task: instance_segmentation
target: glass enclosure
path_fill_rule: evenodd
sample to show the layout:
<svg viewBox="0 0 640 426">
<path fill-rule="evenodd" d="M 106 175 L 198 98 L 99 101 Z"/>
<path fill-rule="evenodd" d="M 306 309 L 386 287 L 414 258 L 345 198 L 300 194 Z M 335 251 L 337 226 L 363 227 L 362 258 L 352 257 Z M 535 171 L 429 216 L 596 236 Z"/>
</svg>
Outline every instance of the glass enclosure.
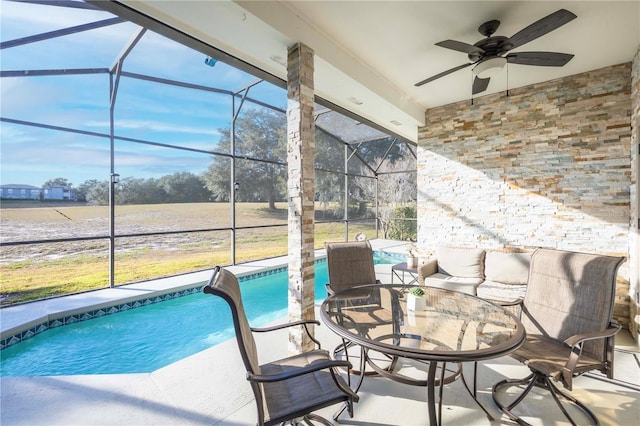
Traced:
<svg viewBox="0 0 640 426">
<path fill-rule="evenodd" d="M 208 56 L 204 52 L 179 43 L 81 1 L 36 3 L 3 1 L 0 10 L 2 46 L 1 81 L 1 241 L 2 305 L 207 269 L 216 264 L 225 265 L 287 254 L 286 83 L 267 81 Z M 393 224 L 397 221 L 415 223 L 415 146 L 316 99 L 316 165 L 315 246 L 321 248 L 325 241 L 353 240 L 358 232 L 375 237 L 412 239 L 411 226 Z"/>
</svg>

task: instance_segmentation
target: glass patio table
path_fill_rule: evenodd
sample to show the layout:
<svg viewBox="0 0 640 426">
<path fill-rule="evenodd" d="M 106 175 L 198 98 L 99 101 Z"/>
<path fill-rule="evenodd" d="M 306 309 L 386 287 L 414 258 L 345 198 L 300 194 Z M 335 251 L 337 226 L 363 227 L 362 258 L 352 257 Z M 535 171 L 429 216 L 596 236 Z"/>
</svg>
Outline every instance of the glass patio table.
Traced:
<svg viewBox="0 0 640 426">
<path fill-rule="evenodd" d="M 410 286 L 377 284 L 350 288 L 325 299 L 320 310 L 320 316 L 328 328 L 343 338 L 343 342 L 361 345 L 360 371 L 364 372 L 367 365 L 383 376 L 407 384 L 426 386 L 429 421 L 432 426 L 440 422 L 442 403 L 442 385 L 440 389 L 438 414 L 435 405 L 435 387 L 461 376 L 468 392 L 491 419 L 491 416 L 475 397 L 475 373 L 473 393 L 469 388 L 462 373 L 461 362 L 474 362 L 503 356 L 519 348 L 525 340 L 525 332 L 521 323 L 513 314 L 502 307 L 471 295 L 423 286 L 425 303 L 424 310 L 413 311 L 406 309 Z M 417 360 L 428 365 L 426 380 L 419 380 L 406 375 L 397 370 L 399 359 Z M 370 356 L 369 351 L 384 355 L 388 361 L 384 367 L 380 365 L 379 357 Z M 456 363 L 458 369 L 452 373 L 446 369 L 446 363 Z M 359 389 L 365 374 L 361 374 L 355 390 Z M 440 363 L 440 375 L 435 376 Z M 349 356 L 346 348 L 344 353 Z"/>
</svg>

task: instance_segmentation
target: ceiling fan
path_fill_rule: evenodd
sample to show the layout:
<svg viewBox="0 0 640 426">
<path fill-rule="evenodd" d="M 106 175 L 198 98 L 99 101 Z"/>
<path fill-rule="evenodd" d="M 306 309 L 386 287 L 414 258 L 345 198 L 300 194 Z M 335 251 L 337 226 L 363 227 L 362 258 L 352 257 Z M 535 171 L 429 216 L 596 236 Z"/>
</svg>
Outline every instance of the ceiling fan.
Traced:
<svg viewBox="0 0 640 426">
<path fill-rule="evenodd" d="M 472 87 L 472 95 L 486 91 L 491 77 L 499 73 L 507 62 L 524 65 L 561 67 L 571 60 L 574 55 L 564 53 L 537 51 L 511 53 L 503 56 L 508 52 L 548 33 L 575 19 L 576 15 L 566 9 L 561 9 L 537 21 L 508 38 L 503 36 L 493 36 L 500 24 L 500 20 L 493 20 L 486 22 L 479 26 L 478 31 L 486 37 L 473 45 L 454 40 L 446 40 L 435 44 L 438 46 L 466 53 L 471 62 L 463 64 L 430 77 L 414 85 L 418 87 L 459 70 L 474 65 L 473 71 L 475 75 Z"/>
</svg>

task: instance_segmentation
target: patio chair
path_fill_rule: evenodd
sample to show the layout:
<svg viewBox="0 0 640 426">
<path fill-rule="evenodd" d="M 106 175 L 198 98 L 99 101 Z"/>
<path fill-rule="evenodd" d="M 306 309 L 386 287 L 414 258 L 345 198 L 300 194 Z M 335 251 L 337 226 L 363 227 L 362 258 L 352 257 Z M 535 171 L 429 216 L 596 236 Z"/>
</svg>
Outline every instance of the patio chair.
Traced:
<svg viewBox="0 0 640 426">
<path fill-rule="evenodd" d="M 208 283 L 203 289 L 204 293 L 219 296 L 227 302 L 231 310 L 238 345 L 246 370 L 246 378 L 250 382 L 257 405 L 258 425 L 269 425 L 289 422 L 296 424 L 298 420 L 309 423 L 312 419 L 328 426 L 331 422 L 311 412 L 338 403 L 344 403 L 350 416 L 353 417 L 353 404 L 360 398 L 348 386 L 337 370 L 341 367 L 351 368 L 348 361 L 331 360 L 328 352 L 320 349 L 320 343 L 309 333 L 308 324 L 321 324 L 313 320 L 302 320 L 265 328 L 251 328 L 245 315 L 239 285 L 235 274 L 216 266 Z M 252 332 L 268 332 L 293 326 L 303 326 L 311 339 L 318 345 L 318 349 L 260 365 L 258 358 L 258 351 Z M 344 407 L 335 415 L 334 420 L 343 411 Z"/>
<path fill-rule="evenodd" d="M 492 391 L 493 400 L 509 418 L 521 424 L 528 424 L 513 412 L 514 407 L 521 403 L 533 387 L 547 389 L 564 415 L 571 423 L 575 424 L 562 401 L 584 413 L 595 425 L 599 424 L 596 415 L 582 403 L 556 386 L 553 382 L 560 382 L 567 390 L 572 391 L 572 378 L 589 371 L 599 370 L 609 378 L 613 377 L 614 336 L 621 329 L 619 325 L 611 323 L 613 311 L 617 271 L 624 258 L 544 249 L 537 249 L 532 257 L 527 292 L 522 304 L 521 319 L 527 334 L 526 343 L 510 356 L 530 367 L 531 374 L 523 379 L 506 379 L 494 385 Z M 510 404 L 502 404 L 497 393 L 511 386 L 525 387 Z"/>
<path fill-rule="evenodd" d="M 376 279 L 372 249 L 369 241 L 356 241 L 354 242 L 326 242 L 325 247 L 327 255 L 327 265 L 329 282 L 326 285 L 327 293 L 331 295 L 341 290 L 355 286 L 381 283 Z"/>
<path fill-rule="evenodd" d="M 342 290 L 361 285 L 380 284 L 380 280 L 376 279 L 372 248 L 368 240 L 363 241 L 343 242 L 324 242 L 327 255 L 327 266 L 329 282 L 325 284 L 328 295 L 332 295 Z M 335 359 L 344 358 L 349 361 L 349 348 L 357 346 L 354 343 L 343 338 L 342 343 L 335 348 L 333 352 Z M 372 310 L 377 310 L 380 305 L 380 300 L 372 300 Z M 365 318 L 360 318 L 360 327 L 366 327 Z M 356 369 L 351 372 L 359 376 L 360 370 Z M 375 372 L 367 372 L 368 375 L 375 375 Z M 354 297 L 358 297 L 358 293 L 354 293 Z M 362 369 L 364 363 L 360 362 Z"/>
</svg>

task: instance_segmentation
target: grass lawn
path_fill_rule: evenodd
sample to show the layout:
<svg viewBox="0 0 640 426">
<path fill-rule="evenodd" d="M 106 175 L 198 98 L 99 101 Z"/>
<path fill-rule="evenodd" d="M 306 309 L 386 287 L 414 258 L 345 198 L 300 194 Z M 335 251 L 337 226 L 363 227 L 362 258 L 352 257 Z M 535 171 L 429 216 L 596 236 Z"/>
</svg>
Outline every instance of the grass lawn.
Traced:
<svg viewBox="0 0 640 426">
<path fill-rule="evenodd" d="M 1 305 L 5 305 L 76 292 L 109 287 L 108 238 L 88 241 L 1 246 L 0 281 Z M 115 281 L 118 285 L 211 268 L 215 265 L 231 265 L 231 230 L 193 232 L 151 236 L 116 237 L 115 254 Z M 21 241 L 88 236 L 102 237 L 108 235 L 108 208 L 101 206 L 88 206 L 63 203 L 57 205 L 19 206 L 2 204 L 0 228 L 4 241 Z M 140 205 L 118 206 L 116 210 L 116 234 L 125 235 L 153 232 L 196 230 L 230 227 L 230 205 L 226 203 L 193 203 L 188 204 Z M 238 229 L 236 233 L 236 262 L 239 263 L 287 254 L 287 204 L 278 204 L 276 210 L 269 210 L 263 203 L 237 203 L 236 208 L 237 226 L 284 225 L 271 228 Z M 344 228 L 342 223 L 316 224 L 315 246 L 320 249 L 326 241 L 344 240 Z M 373 238 L 373 227 L 364 223 L 360 225 L 350 224 L 349 235 L 363 231 Z"/>
</svg>

